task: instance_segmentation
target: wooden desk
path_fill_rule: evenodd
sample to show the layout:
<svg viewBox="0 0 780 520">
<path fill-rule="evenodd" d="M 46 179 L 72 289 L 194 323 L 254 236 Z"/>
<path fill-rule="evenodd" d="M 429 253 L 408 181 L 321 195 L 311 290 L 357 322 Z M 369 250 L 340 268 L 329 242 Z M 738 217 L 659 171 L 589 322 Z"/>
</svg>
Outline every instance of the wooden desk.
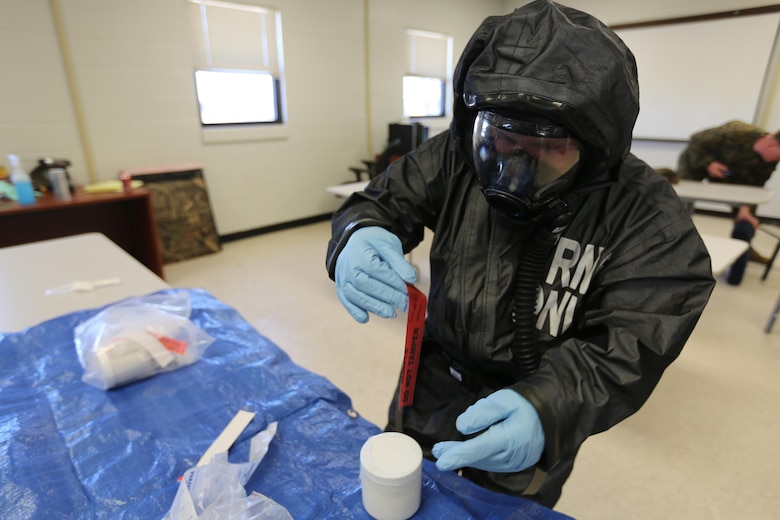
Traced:
<svg viewBox="0 0 780 520">
<path fill-rule="evenodd" d="M 164 281 L 129 255 L 109 239 L 97 232 L 54 239 L 0 249 L 0 332 L 15 332 L 70 312 L 102 306 L 127 297 L 141 295 L 169 288 Z M 90 292 L 71 292 L 47 295 L 46 290 L 80 280 L 90 281 L 115 277 L 121 279 L 119 284 L 95 289 Z"/>
<path fill-rule="evenodd" d="M 757 205 L 769 202 L 773 195 L 773 191 L 763 187 L 721 183 L 681 180 L 673 186 L 679 198 L 684 202 L 688 203 L 690 211 L 693 212 L 693 204 L 698 201 L 720 203 L 732 206 L 751 205 Z"/>
<path fill-rule="evenodd" d="M 90 232 L 101 232 L 159 276 L 163 277 L 163 262 L 150 192 L 145 189 L 135 189 L 128 193 L 110 193 L 90 194 L 77 187 L 71 201 L 59 201 L 50 193 L 36 199 L 36 203 L 31 205 L 20 205 L 14 202 L 0 202 L 0 248 Z"/>
</svg>

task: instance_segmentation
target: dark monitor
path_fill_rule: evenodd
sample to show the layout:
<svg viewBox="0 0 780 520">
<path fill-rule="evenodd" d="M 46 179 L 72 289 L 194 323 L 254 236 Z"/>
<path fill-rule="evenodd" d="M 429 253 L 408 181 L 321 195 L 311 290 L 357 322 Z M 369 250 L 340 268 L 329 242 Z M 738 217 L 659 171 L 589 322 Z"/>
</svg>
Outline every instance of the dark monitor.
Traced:
<svg viewBox="0 0 780 520">
<path fill-rule="evenodd" d="M 394 150 L 396 154 L 403 155 L 413 150 L 428 138 L 428 128 L 420 123 L 403 124 L 391 123 L 388 130 L 388 143 L 398 142 L 398 146 Z"/>
</svg>

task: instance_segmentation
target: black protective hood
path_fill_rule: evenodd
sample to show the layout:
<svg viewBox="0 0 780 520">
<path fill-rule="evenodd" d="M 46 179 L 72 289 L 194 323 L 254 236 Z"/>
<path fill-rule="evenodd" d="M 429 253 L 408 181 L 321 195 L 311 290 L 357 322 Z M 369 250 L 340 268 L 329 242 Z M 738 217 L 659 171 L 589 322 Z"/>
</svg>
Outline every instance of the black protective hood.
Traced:
<svg viewBox="0 0 780 520">
<path fill-rule="evenodd" d="M 478 109 L 491 108 L 506 113 L 534 113 L 543 115 L 566 127 L 586 145 L 588 158 L 578 185 L 595 181 L 623 159 L 629 152 L 633 128 L 639 109 L 639 94 L 635 59 L 630 51 L 615 33 L 591 15 L 545 0 L 537 0 L 507 15 L 487 18 L 474 34 L 465 48 L 454 73 L 454 113 L 450 131 L 459 148 L 472 163 L 471 138 L 473 125 Z"/>
</svg>

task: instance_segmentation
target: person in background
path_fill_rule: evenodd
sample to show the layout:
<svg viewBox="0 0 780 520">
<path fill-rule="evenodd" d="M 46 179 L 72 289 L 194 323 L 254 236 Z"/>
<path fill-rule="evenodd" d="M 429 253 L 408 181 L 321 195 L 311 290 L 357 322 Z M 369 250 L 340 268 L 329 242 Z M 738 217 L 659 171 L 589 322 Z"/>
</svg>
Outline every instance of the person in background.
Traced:
<svg viewBox="0 0 780 520">
<path fill-rule="evenodd" d="M 692 135 L 687 146 L 679 156 L 677 172 L 681 179 L 700 180 L 707 179 L 712 182 L 717 182 L 758 186 L 763 186 L 773 173 L 780 159 L 780 131 L 771 134 L 755 126 L 736 120 L 717 127 L 703 130 Z M 760 222 L 755 212 L 755 206 L 742 205 L 733 211 L 734 221 L 732 237 L 750 243 Z M 749 259 L 765 264 L 768 260 L 751 248 L 730 267 L 726 280 L 729 284 L 740 285 Z"/>
<path fill-rule="evenodd" d="M 708 253 L 686 210 L 667 181 L 628 151 L 639 106 L 635 58 L 614 32 L 588 14 L 547 1 L 536 0 L 507 15 L 487 18 L 468 41 L 454 73 L 454 110 L 450 129 L 429 139 L 372 180 L 364 191 L 351 195 L 334 214 L 325 265 L 341 302 L 357 322 L 367 322 L 370 313 L 387 318 L 408 307 L 407 285 L 416 282 L 416 270 L 402 256 L 420 243 L 426 228 L 432 231 L 428 305 L 413 403 L 397 415 L 399 389 L 390 404 L 388 430 L 399 429 L 418 441 L 440 470 L 462 470 L 462 476 L 497 492 L 526 496 L 551 508 L 557 502 L 581 444 L 591 435 L 606 430 L 637 411 L 648 398 L 669 364 L 677 357 L 703 311 L 714 285 Z"/>
</svg>

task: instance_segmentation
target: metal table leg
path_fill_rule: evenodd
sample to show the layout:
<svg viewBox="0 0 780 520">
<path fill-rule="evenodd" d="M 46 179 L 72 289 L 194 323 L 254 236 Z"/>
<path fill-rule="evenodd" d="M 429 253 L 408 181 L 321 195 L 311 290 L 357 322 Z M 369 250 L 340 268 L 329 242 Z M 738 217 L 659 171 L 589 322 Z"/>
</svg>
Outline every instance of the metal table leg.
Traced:
<svg viewBox="0 0 780 520">
<path fill-rule="evenodd" d="M 768 275 L 771 270 L 778 253 L 780 253 L 780 232 L 776 226 L 762 224 L 758 226 L 758 230 L 762 231 L 769 235 L 778 240 L 771 257 L 765 266 L 761 279 L 762 281 L 766 280 Z"/>
<path fill-rule="evenodd" d="M 770 333 L 775 322 L 778 314 L 780 311 L 780 295 L 775 304 L 771 313 L 764 329 L 764 333 Z"/>
</svg>

